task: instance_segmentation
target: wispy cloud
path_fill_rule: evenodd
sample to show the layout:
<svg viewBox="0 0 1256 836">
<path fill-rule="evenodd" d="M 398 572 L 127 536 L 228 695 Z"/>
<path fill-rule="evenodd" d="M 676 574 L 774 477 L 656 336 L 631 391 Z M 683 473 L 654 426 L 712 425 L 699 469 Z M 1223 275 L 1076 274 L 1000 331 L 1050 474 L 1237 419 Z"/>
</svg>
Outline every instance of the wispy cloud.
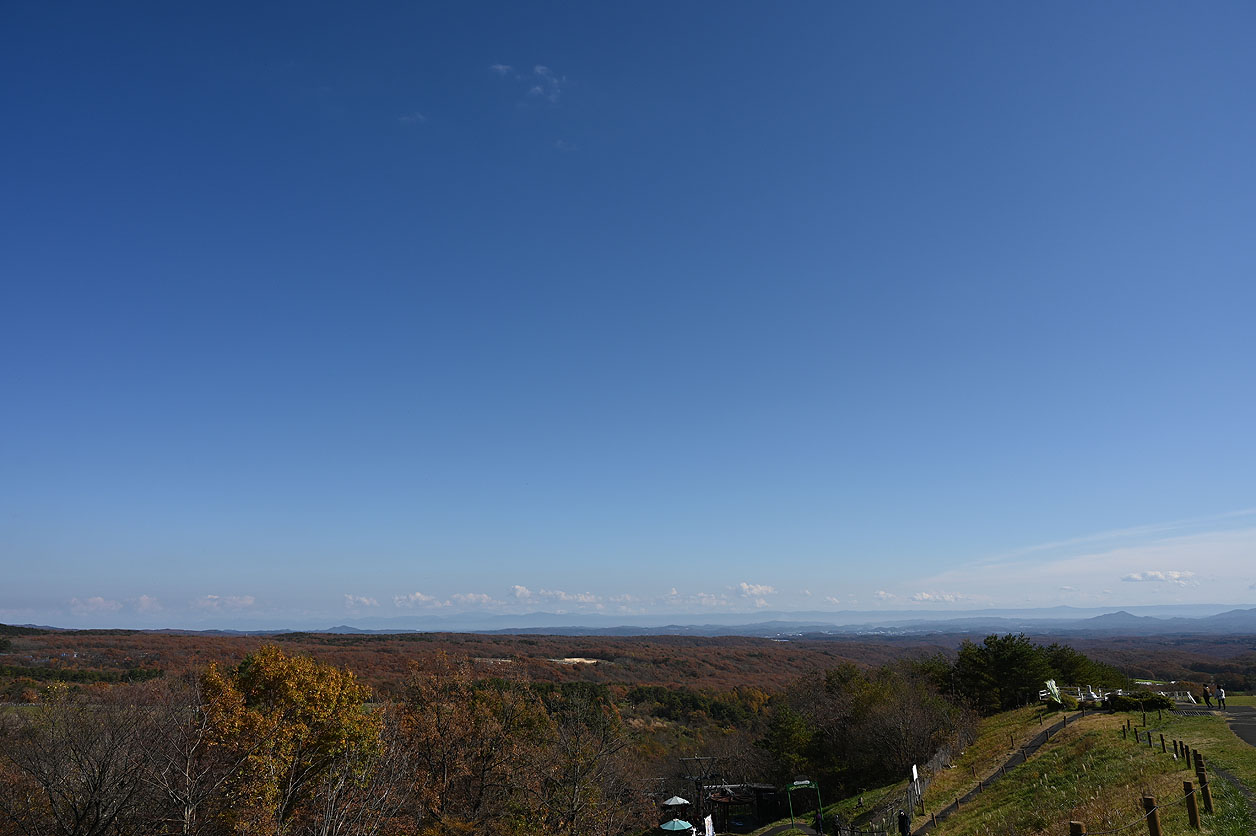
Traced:
<svg viewBox="0 0 1256 836">
<path fill-rule="evenodd" d="M 566 84 L 566 77 L 557 75 L 549 68 L 543 65 L 536 65 L 533 69 L 534 84 L 529 90 L 529 95 L 541 97 L 553 103 L 557 103 Z"/>
<path fill-rule="evenodd" d="M 398 121 L 404 124 L 419 124 L 427 121 L 427 117 L 421 112 L 415 111 L 398 117 Z"/>
<path fill-rule="evenodd" d="M 1152 570 L 1150 571 L 1132 573 L 1124 576 L 1120 579 L 1126 582 L 1166 582 L 1184 586 L 1192 582 L 1195 573 L 1191 571 L 1182 571 L 1174 570 L 1166 571 Z"/>
<path fill-rule="evenodd" d="M 251 607 L 256 603 L 253 595 L 233 596 L 222 596 L 210 594 L 192 601 L 191 605 L 195 608 L 211 611 L 236 611 Z"/>
<path fill-rule="evenodd" d="M 492 605 L 498 603 L 493 597 L 485 593 L 456 593 L 450 596 L 451 602 L 467 606 L 473 606 L 480 607 Z"/>
<path fill-rule="evenodd" d="M 379 606 L 377 599 L 371 597 L 355 595 L 347 593 L 344 596 L 345 607 L 349 609 L 356 609 Z"/>
<path fill-rule="evenodd" d="M 551 104 L 558 104 L 568 84 L 567 77 L 556 73 L 548 66 L 540 64 L 534 65 L 531 71 L 518 71 L 511 65 L 498 63 L 489 66 L 489 70 L 499 77 L 509 80 L 512 84 L 521 83 L 524 87 L 524 98 L 547 101 Z"/>
<path fill-rule="evenodd" d="M 112 613 L 119 611 L 124 606 L 121 602 L 96 596 L 85 599 L 73 598 L 69 601 L 71 610 L 76 614 L 81 615 Z"/>
<path fill-rule="evenodd" d="M 1020 548 L 986 559 L 990 564 L 1017 560 L 1044 552 L 1064 552 L 1091 547 L 1105 542 L 1150 540 L 1157 541 L 1177 536 L 1212 533 L 1250 526 L 1252 517 L 1256 517 L 1256 507 L 1216 514 L 1138 526 L 1094 532 L 1076 537 L 1047 542 Z"/>
<path fill-rule="evenodd" d="M 1008 601 L 1016 594 L 1043 606 L 1061 602 L 1061 587 L 1070 587 L 1067 602 L 1109 603 L 1113 595 L 1112 584 L 1120 580 L 1125 604 L 1160 602 L 1194 603 L 1232 602 L 1236 591 L 1246 588 L 1251 580 L 1251 556 L 1256 550 L 1256 528 L 1250 525 L 1250 512 L 1242 511 L 1079 538 L 1040 546 L 997 561 L 981 560 L 951 569 L 921 581 L 928 588 L 959 588 L 982 599 Z M 1215 530 L 1180 532 L 1207 522 L 1216 526 Z M 1192 566 L 1193 570 L 1147 569 L 1151 567 Z M 1247 527 L 1234 527 L 1240 520 L 1248 523 Z"/>
<path fill-rule="evenodd" d="M 894 593 L 884 590 L 876 590 L 873 597 L 881 601 L 886 601 L 893 600 L 897 597 Z"/>
<path fill-rule="evenodd" d="M 935 592 L 929 592 L 918 592 L 910 596 L 910 600 L 920 603 L 954 603 L 968 599 L 966 595 L 959 593 Z"/>
<path fill-rule="evenodd" d="M 560 590 L 554 590 L 540 589 L 537 594 L 542 597 L 552 600 L 563 602 L 569 602 L 591 604 L 597 603 L 601 601 L 601 597 L 589 592 L 575 593 L 570 593 Z"/>
<path fill-rule="evenodd" d="M 674 587 L 666 594 L 644 602 L 646 611 L 650 611 L 655 606 L 662 606 L 672 611 L 682 611 L 689 608 L 712 609 L 732 606 L 733 600 L 726 594 L 703 591 L 692 593 L 681 593 Z"/>
<path fill-rule="evenodd" d="M 753 584 L 745 582 L 741 582 L 738 586 L 739 594 L 743 597 L 751 598 L 752 597 L 756 598 L 771 594 L 775 594 L 776 590 L 773 586 L 762 584 Z"/>
<path fill-rule="evenodd" d="M 520 585 L 514 585 L 511 589 L 514 597 L 518 600 L 527 600 L 531 598 L 533 593 L 528 587 Z"/>
<path fill-rule="evenodd" d="M 141 594 L 135 602 L 134 607 L 138 612 L 144 613 L 161 612 L 164 608 L 156 597 Z"/>
<path fill-rule="evenodd" d="M 394 606 L 403 608 L 424 607 L 436 608 L 448 606 L 447 602 L 443 601 L 436 597 L 417 591 L 406 594 L 394 596 Z"/>
</svg>

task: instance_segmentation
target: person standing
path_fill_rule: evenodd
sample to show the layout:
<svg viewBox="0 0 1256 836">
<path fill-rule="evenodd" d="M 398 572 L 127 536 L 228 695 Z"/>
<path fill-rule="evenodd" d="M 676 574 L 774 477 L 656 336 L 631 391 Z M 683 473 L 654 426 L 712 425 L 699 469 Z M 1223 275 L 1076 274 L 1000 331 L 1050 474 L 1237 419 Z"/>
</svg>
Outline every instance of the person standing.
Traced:
<svg viewBox="0 0 1256 836">
<path fill-rule="evenodd" d="M 1225 692 L 1222 687 L 1218 686 L 1216 690 L 1216 695 L 1219 708 L 1223 710 L 1226 708 L 1225 701 Z"/>
<path fill-rule="evenodd" d="M 1211 692 L 1208 685 L 1203 685 L 1203 697 L 1206 707 L 1211 708 L 1212 706 Z"/>
</svg>

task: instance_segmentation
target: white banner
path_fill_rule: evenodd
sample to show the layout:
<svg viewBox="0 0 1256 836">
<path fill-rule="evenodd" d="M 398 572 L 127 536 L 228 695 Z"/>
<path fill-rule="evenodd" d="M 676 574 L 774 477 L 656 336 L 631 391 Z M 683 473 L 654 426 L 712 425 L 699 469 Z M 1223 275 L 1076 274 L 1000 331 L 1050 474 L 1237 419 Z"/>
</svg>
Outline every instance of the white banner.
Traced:
<svg viewBox="0 0 1256 836">
<path fill-rule="evenodd" d="M 713 822 L 713 815 L 707 815 L 704 820 L 705 831 L 703 836 L 715 836 L 715 830 Z"/>
</svg>

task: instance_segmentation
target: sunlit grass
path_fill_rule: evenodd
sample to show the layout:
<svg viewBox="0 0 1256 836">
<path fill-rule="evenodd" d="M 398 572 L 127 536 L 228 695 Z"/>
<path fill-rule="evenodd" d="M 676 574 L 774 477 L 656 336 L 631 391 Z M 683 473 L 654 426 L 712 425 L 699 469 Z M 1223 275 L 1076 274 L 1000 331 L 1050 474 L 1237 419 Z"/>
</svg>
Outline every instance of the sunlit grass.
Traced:
<svg viewBox="0 0 1256 836">
<path fill-rule="evenodd" d="M 954 815 L 938 825 L 939 836 L 1040 836 L 1068 833 L 1068 821 L 1081 821 L 1090 832 L 1120 828 L 1143 819 L 1142 796 L 1155 797 L 1164 833 L 1171 834 L 1190 832 L 1185 804 L 1183 782 L 1196 780 L 1194 772 L 1183 761 L 1173 758 L 1172 740 L 1183 740 L 1203 754 L 1207 764 L 1226 769 L 1248 786 L 1256 785 L 1256 751 L 1233 735 L 1220 717 L 1180 718 L 1166 711 L 1158 723 L 1156 714 L 1148 713 L 1148 729 L 1141 728 L 1141 713 L 1092 715 L 1067 726 L 1024 765 L 1017 767 Z M 1249 836 L 1256 831 L 1256 819 L 1245 799 L 1218 776 L 1209 773 L 1217 813 L 1204 819 L 1204 833 L 1219 836 Z M 973 785 L 940 785 L 926 794 L 926 809 L 938 810 Z M 1135 743 L 1131 734 L 1123 738 L 1119 729 L 1131 718 L 1141 733 L 1152 732 L 1154 744 Z M 1160 752 L 1159 734 L 1165 735 L 1167 752 Z M 1140 823 L 1131 833 L 1146 832 Z"/>
</svg>

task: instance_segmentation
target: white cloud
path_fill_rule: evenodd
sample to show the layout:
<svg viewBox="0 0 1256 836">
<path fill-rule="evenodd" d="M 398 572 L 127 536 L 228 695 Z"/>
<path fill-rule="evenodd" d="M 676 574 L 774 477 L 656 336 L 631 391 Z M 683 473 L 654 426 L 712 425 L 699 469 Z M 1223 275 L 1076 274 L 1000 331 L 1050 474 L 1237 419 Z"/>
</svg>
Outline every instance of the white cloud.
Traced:
<svg viewBox="0 0 1256 836">
<path fill-rule="evenodd" d="M 560 590 L 552 590 L 540 589 L 537 594 L 548 599 L 565 602 L 571 602 L 591 604 L 597 603 L 601 600 L 600 596 L 588 592 L 580 593 L 570 593 Z"/>
<path fill-rule="evenodd" d="M 255 604 L 255 597 L 250 595 L 238 596 L 222 596 L 210 594 L 191 602 L 193 607 L 213 611 L 233 611 L 248 608 Z"/>
<path fill-rule="evenodd" d="M 842 601 L 838 598 L 834 596 L 825 596 L 824 600 L 836 606 L 842 606 Z"/>
<path fill-rule="evenodd" d="M 448 602 L 444 602 L 435 597 L 417 591 L 404 595 L 396 595 L 393 600 L 395 606 L 409 608 L 418 606 L 436 608 L 448 606 Z"/>
<path fill-rule="evenodd" d="M 488 68 L 500 77 L 516 82 L 522 82 L 525 86 L 525 99 L 542 99 L 552 104 L 557 104 L 567 84 L 567 78 L 557 74 L 545 65 L 535 65 L 530 73 L 516 71 L 513 66 L 504 64 L 494 64 Z"/>
<path fill-rule="evenodd" d="M 371 597 L 354 595 L 346 593 L 344 599 L 346 608 L 355 609 L 365 607 L 379 607 L 377 599 Z"/>
<path fill-rule="evenodd" d="M 419 124 L 427 121 L 427 117 L 421 112 L 416 111 L 398 117 L 399 121 L 404 124 Z"/>
<path fill-rule="evenodd" d="M 557 75 L 549 68 L 543 65 L 536 65 L 533 69 L 534 84 L 529 91 L 529 96 L 542 97 L 553 103 L 557 103 L 566 83 L 566 77 Z"/>
<path fill-rule="evenodd" d="M 80 615 L 109 613 L 116 612 L 122 608 L 122 603 L 118 601 L 104 598 L 100 596 L 94 596 L 83 600 L 76 597 L 71 599 L 70 606 L 73 612 Z"/>
<path fill-rule="evenodd" d="M 745 582 L 741 582 L 738 586 L 741 597 L 761 597 L 768 594 L 772 594 L 776 593 L 776 589 L 770 585 L 756 584 L 752 584 Z"/>
<path fill-rule="evenodd" d="M 874 594 L 875 598 L 882 601 L 887 601 L 895 599 L 897 596 L 893 593 L 883 590 L 877 590 Z"/>
<path fill-rule="evenodd" d="M 512 593 L 515 598 L 521 600 L 526 600 L 532 597 L 533 592 L 525 586 L 519 585 L 514 585 L 512 588 Z"/>
<path fill-rule="evenodd" d="M 910 600 L 923 603 L 954 603 L 964 599 L 968 596 L 956 593 L 926 592 L 919 592 L 910 596 Z"/>
<path fill-rule="evenodd" d="M 146 613 L 151 612 L 158 612 L 164 609 L 157 598 L 149 595 L 140 595 L 136 601 L 134 606 L 137 611 Z"/>
<path fill-rule="evenodd" d="M 1122 577 L 1121 581 L 1132 582 L 1168 582 L 1183 586 L 1189 584 L 1196 573 L 1189 571 L 1179 571 L 1175 570 L 1165 571 L 1153 570 L 1149 571 L 1132 573 Z"/>
<path fill-rule="evenodd" d="M 456 593 L 451 596 L 452 601 L 466 605 L 483 606 L 495 603 L 494 599 L 490 595 L 483 593 Z"/>
</svg>

